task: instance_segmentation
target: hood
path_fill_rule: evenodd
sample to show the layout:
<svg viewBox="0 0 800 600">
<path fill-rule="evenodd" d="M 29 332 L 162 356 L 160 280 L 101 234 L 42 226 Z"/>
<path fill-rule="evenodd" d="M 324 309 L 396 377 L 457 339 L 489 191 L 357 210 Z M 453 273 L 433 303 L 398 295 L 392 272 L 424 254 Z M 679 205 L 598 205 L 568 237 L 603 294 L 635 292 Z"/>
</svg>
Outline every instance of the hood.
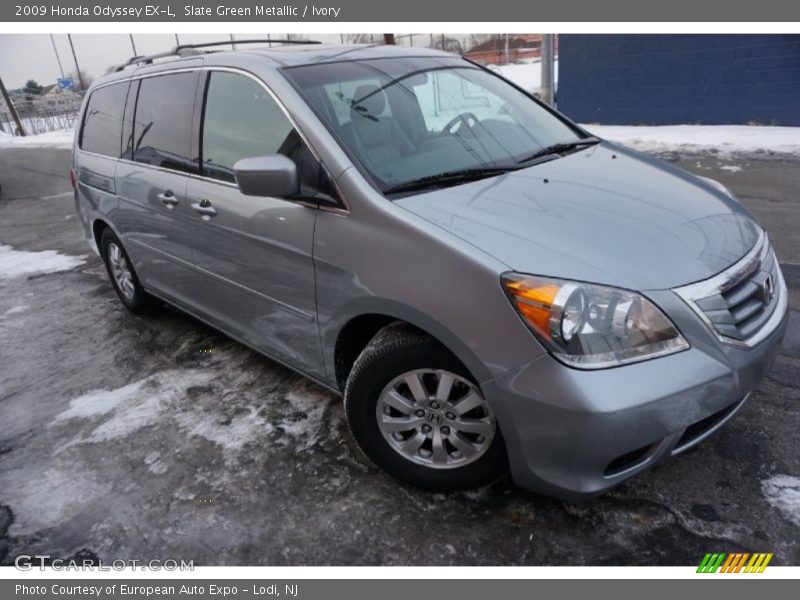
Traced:
<svg viewBox="0 0 800 600">
<path fill-rule="evenodd" d="M 761 228 L 740 204 L 706 182 L 670 164 L 605 142 L 567 156 L 492 178 L 395 200 L 400 206 L 472 244 L 518 272 L 598 283 L 636 290 L 651 290 L 671 288 L 712 277 L 744 256 L 755 244 Z"/>
</svg>

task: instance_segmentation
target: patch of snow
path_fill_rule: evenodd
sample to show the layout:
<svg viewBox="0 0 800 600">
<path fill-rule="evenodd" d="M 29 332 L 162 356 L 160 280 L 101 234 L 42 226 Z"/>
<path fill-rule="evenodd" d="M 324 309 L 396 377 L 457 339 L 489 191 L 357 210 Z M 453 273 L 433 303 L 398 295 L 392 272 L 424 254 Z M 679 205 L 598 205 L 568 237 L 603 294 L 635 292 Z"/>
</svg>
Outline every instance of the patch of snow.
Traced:
<svg viewBox="0 0 800 600">
<path fill-rule="evenodd" d="M 74 128 L 69 129 L 61 130 L 21 137 L 12 135 L 5 133 L 0 133 L 0 148 L 4 147 L 51 148 L 72 148 L 74 137 Z"/>
<path fill-rule="evenodd" d="M 42 251 L 25 251 L 15 250 L 10 246 L 0 244 L 0 279 L 8 279 L 21 276 L 52 273 L 70 270 L 85 263 L 85 256 L 68 256 L 52 250 Z"/>
<path fill-rule="evenodd" d="M 69 465 L 61 464 L 37 471 L 32 476 L 30 466 L 0 471 L 0 504 L 13 505 L 14 521 L 10 530 L 11 535 L 23 535 L 50 528 L 54 528 L 80 514 L 95 500 L 109 494 L 113 484 L 109 481 L 99 481 L 94 474 L 77 471 Z"/>
<path fill-rule="evenodd" d="M 28 307 L 27 305 L 20 305 L 12 307 L 4 312 L 4 316 L 7 316 L 20 313 L 25 311 L 29 308 Z"/>
<path fill-rule="evenodd" d="M 787 475 L 777 475 L 761 482 L 762 493 L 769 504 L 776 509 L 788 520 L 800 527 L 800 478 Z"/>
<path fill-rule="evenodd" d="M 251 406 L 227 421 L 219 412 L 205 410 L 199 406 L 183 407 L 178 403 L 186 397 L 190 388 L 200 388 L 211 385 L 218 377 L 218 373 L 204 369 L 172 370 L 163 371 L 113 390 L 94 390 L 73 399 L 67 409 L 55 417 L 51 427 L 72 419 L 93 419 L 106 418 L 92 429 L 88 436 L 80 436 L 69 441 L 58 448 L 56 454 L 76 445 L 97 443 L 124 438 L 145 427 L 172 419 L 180 430 L 189 436 L 201 437 L 220 446 L 222 450 L 231 453 L 239 451 L 248 443 L 261 439 L 273 432 L 273 425 L 257 414 L 258 410 Z M 167 466 L 157 453 L 152 453 L 144 460 L 155 474 L 166 472 Z"/>
<path fill-rule="evenodd" d="M 141 380 L 114 390 L 95 390 L 82 395 L 70 401 L 69 408 L 55 417 L 55 422 L 63 421 L 76 418 L 89 418 L 106 414 L 112 411 L 121 403 L 132 399 L 141 393 L 141 389 L 148 380 Z"/>
<path fill-rule="evenodd" d="M 190 435 L 198 436 L 217 444 L 225 450 L 232 451 L 239 451 L 249 442 L 254 441 L 272 432 L 272 425 L 257 415 L 257 411 L 251 407 L 248 413 L 237 415 L 227 424 L 211 418 L 204 411 L 197 411 L 180 414 L 176 416 L 183 429 Z"/>
<path fill-rule="evenodd" d="M 165 474 L 168 469 L 168 465 L 164 461 L 160 460 L 161 453 L 158 451 L 153 451 L 146 456 L 144 460 L 145 464 L 147 464 L 150 472 L 157 475 Z"/>
<path fill-rule="evenodd" d="M 628 146 L 640 151 L 656 153 L 670 151 L 703 152 L 714 152 L 720 155 L 776 153 L 800 156 L 800 127 L 787 127 L 728 125 L 713 126 L 691 125 L 647 126 L 627 126 L 586 124 L 582 127 L 599 137 Z"/>
<path fill-rule="evenodd" d="M 294 413 L 282 419 L 278 425 L 284 431 L 286 435 L 299 441 L 299 449 L 308 448 L 318 441 L 325 421 L 325 413 L 331 397 L 324 392 L 308 386 L 300 391 L 289 392 L 286 397 Z"/>
<path fill-rule="evenodd" d="M 738 172 L 742 171 L 742 167 L 737 165 L 723 165 L 719 168 L 722 170 L 732 172 Z"/>
<path fill-rule="evenodd" d="M 496 65 L 488 65 L 488 68 L 530 93 L 538 94 L 541 86 L 541 59 L 536 60 L 520 64 Z M 555 60 L 554 77 L 557 88 L 558 76 L 558 60 Z"/>
<path fill-rule="evenodd" d="M 94 429 L 88 437 L 79 437 L 58 448 L 56 454 L 72 446 L 89 443 L 96 443 L 123 438 L 142 428 L 161 421 L 163 413 L 176 401 L 185 397 L 189 387 L 208 385 L 216 375 L 207 371 L 198 369 L 184 370 L 173 369 L 164 371 L 114 390 L 98 390 L 90 392 L 72 400 L 68 409 L 55 417 L 54 423 L 77 418 L 92 418 L 104 415 L 110 415 L 107 419 Z"/>
</svg>

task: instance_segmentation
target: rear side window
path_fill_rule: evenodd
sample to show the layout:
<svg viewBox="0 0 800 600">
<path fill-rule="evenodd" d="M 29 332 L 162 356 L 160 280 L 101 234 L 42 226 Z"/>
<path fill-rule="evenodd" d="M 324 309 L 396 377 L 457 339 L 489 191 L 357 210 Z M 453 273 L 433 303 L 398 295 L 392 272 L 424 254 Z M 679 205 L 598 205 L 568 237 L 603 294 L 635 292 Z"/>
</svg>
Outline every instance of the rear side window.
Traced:
<svg viewBox="0 0 800 600">
<path fill-rule="evenodd" d="M 302 159 L 302 141 L 289 120 L 267 91 L 255 81 L 242 75 L 224 72 L 211 72 L 206 93 L 201 146 L 202 175 L 234 183 L 233 165 L 240 159 L 274 154 L 283 154 L 300 163 Z"/>
<path fill-rule="evenodd" d="M 89 99 L 84 115 L 79 145 L 81 149 L 85 151 L 117 158 L 120 156 L 120 148 L 122 132 L 122 123 L 129 82 L 124 82 L 103 87 L 93 91 Z"/>
<path fill-rule="evenodd" d="M 133 138 L 133 160 L 138 162 L 185 172 L 196 172 L 196 167 L 191 158 L 192 116 L 196 90 L 197 72 L 187 72 L 149 77 L 141 80 L 134 119 Z"/>
</svg>

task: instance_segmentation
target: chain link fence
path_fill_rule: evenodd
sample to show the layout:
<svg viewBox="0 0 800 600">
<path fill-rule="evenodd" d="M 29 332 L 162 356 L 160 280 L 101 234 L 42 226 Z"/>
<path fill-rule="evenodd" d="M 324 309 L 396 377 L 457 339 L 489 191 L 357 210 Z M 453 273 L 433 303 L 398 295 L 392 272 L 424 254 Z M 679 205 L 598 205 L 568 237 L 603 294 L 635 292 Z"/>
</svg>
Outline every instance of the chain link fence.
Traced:
<svg viewBox="0 0 800 600">
<path fill-rule="evenodd" d="M 8 95 L 16 110 L 25 135 L 33 135 L 73 128 L 78 118 L 78 114 L 82 100 L 82 93 L 67 91 L 32 94 L 17 91 L 13 91 Z M 5 100 L 0 97 L 0 131 L 8 134 L 17 136 L 22 134 Z"/>
</svg>

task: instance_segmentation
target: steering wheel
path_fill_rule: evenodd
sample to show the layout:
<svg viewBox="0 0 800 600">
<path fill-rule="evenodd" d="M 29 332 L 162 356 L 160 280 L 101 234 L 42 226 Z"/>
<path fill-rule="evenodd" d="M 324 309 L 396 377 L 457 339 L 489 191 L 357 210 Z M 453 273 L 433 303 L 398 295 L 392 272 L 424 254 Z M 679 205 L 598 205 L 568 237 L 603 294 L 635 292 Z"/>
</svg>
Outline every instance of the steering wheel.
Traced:
<svg viewBox="0 0 800 600">
<path fill-rule="evenodd" d="M 478 123 L 478 119 L 472 112 L 464 112 L 456 116 L 447 123 L 441 131 L 440 135 L 450 134 L 453 135 L 462 128 L 459 125 L 468 127 L 466 128 L 471 131 L 474 126 Z"/>
</svg>

